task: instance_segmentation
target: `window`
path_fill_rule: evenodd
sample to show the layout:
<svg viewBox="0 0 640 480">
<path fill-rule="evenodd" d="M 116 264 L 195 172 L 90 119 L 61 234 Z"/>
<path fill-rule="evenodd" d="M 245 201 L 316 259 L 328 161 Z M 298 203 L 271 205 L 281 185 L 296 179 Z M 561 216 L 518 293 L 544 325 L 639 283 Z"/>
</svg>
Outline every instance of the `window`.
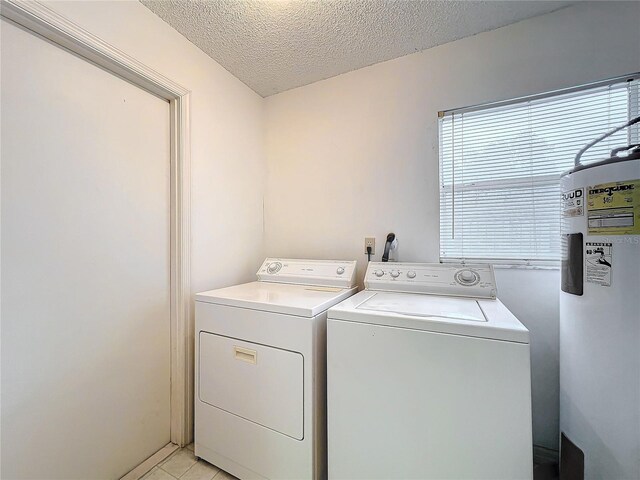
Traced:
<svg viewBox="0 0 640 480">
<path fill-rule="evenodd" d="M 444 112 L 439 121 L 440 171 L 440 261 L 486 261 L 509 264 L 557 264 L 560 258 L 560 174 L 572 168 L 577 152 L 590 141 L 639 114 L 639 83 L 637 76 L 599 85 L 484 106 Z M 590 149 L 581 159 L 584 164 L 608 157 L 612 148 L 638 142 L 637 125 L 631 129 L 622 130 Z"/>
</svg>

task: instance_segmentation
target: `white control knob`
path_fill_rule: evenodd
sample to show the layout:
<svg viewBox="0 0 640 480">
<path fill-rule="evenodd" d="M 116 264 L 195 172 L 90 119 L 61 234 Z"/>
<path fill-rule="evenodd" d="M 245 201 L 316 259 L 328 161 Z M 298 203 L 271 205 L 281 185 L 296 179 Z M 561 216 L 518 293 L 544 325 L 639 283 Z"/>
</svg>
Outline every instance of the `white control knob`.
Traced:
<svg viewBox="0 0 640 480">
<path fill-rule="evenodd" d="M 477 273 L 471 270 L 462 270 L 457 273 L 457 280 L 462 284 L 474 284 L 478 282 L 479 278 Z"/>
<path fill-rule="evenodd" d="M 460 275 L 463 280 L 469 282 L 474 280 L 476 278 L 475 277 L 474 273 L 468 270 L 463 270 Z"/>
<path fill-rule="evenodd" d="M 390 273 L 393 278 L 397 278 L 400 274 L 401 273 L 397 270 L 392 270 L 391 273 Z"/>
<path fill-rule="evenodd" d="M 275 273 L 279 271 L 282 265 L 278 262 L 276 262 L 269 264 L 269 266 L 267 268 L 268 273 Z"/>
<path fill-rule="evenodd" d="M 338 275 L 342 275 L 345 271 L 346 270 L 342 267 L 338 267 L 336 271 L 336 272 Z"/>
<path fill-rule="evenodd" d="M 374 272 L 377 277 L 382 277 L 384 275 L 384 271 L 380 270 L 377 270 Z"/>
<path fill-rule="evenodd" d="M 408 271 L 407 273 L 407 277 L 411 279 L 415 278 L 416 276 L 416 272 L 414 271 Z"/>
</svg>

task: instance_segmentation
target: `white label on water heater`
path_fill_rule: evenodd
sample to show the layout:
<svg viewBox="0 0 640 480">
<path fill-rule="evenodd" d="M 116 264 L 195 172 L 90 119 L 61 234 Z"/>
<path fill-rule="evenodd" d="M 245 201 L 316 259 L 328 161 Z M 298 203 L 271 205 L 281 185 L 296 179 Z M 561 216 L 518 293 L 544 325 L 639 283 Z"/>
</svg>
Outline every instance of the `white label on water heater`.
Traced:
<svg viewBox="0 0 640 480">
<path fill-rule="evenodd" d="M 574 190 L 568 191 L 562 193 L 562 213 L 564 217 L 569 217 L 584 216 L 584 188 L 579 188 Z"/>
<path fill-rule="evenodd" d="M 611 286 L 611 278 L 613 265 L 612 254 L 612 243 L 598 242 L 585 242 L 585 270 L 587 282 L 609 287 Z"/>
</svg>

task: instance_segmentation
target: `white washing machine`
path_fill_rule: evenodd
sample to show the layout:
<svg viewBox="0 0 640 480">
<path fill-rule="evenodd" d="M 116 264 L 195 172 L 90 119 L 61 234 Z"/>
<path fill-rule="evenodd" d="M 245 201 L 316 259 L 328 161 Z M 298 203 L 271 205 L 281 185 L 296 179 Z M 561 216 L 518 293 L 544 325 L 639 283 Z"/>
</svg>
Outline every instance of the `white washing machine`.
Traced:
<svg viewBox="0 0 640 480">
<path fill-rule="evenodd" d="M 497 298 L 493 267 L 443 264 L 381 263 L 371 262 L 365 276 L 366 289 L 329 310 L 327 332 L 328 404 L 328 473 L 330 479 L 532 479 L 532 431 L 529 332 Z"/>
<path fill-rule="evenodd" d="M 257 273 L 258 281 L 196 294 L 195 359 L 195 455 L 242 479 L 326 479 L 326 310 L 355 293 L 356 262 L 276 259 L 267 258 Z"/>
</svg>

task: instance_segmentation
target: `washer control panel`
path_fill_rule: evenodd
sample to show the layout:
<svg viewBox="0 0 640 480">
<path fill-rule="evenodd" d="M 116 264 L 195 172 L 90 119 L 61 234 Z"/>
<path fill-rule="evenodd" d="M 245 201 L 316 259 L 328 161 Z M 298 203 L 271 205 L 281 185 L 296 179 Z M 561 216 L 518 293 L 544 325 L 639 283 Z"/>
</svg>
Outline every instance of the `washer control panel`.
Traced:
<svg viewBox="0 0 640 480">
<path fill-rule="evenodd" d="M 365 286 L 367 290 L 391 291 L 484 298 L 496 299 L 497 291 L 493 269 L 492 265 L 406 263 L 376 262 L 370 262 L 365 277 Z"/>
<path fill-rule="evenodd" d="M 257 273 L 258 280 L 270 282 L 321 286 L 350 288 L 356 285 L 356 261 L 318 260 L 294 259 L 266 258 Z"/>
</svg>

